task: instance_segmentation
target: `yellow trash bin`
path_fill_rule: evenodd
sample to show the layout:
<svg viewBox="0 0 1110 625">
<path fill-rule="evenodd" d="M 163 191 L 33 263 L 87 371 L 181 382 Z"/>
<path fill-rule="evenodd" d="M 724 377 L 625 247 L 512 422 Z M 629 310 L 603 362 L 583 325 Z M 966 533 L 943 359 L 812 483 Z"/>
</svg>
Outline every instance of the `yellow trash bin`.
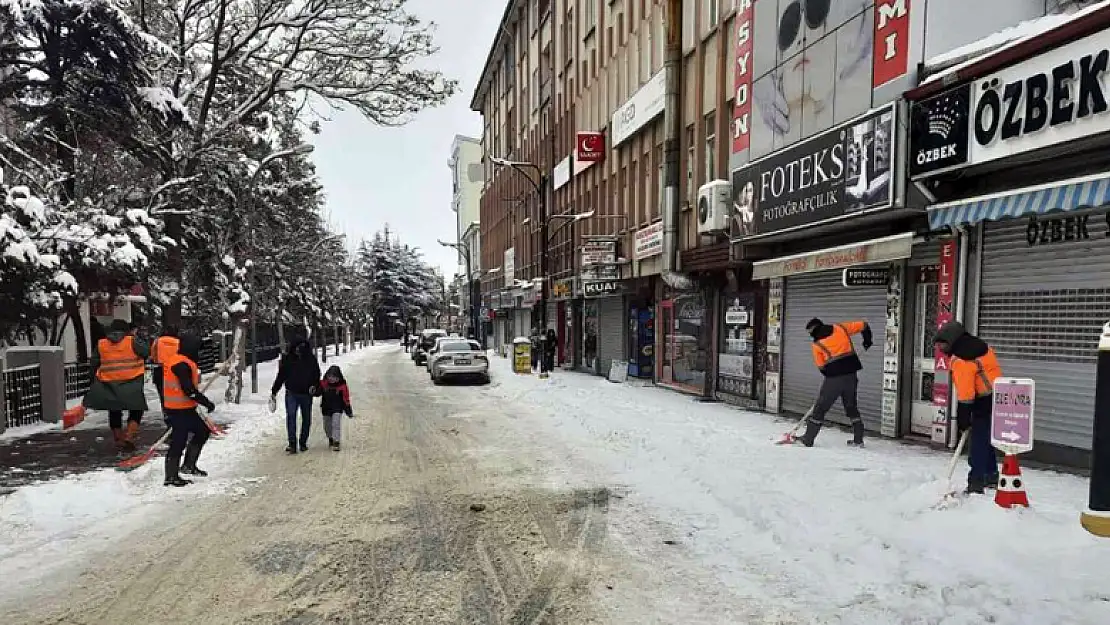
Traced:
<svg viewBox="0 0 1110 625">
<path fill-rule="evenodd" d="M 530 339 L 523 337 L 516 337 L 513 342 L 513 371 L 518 374 L 530 374 L 532 370 L 531 365 L 531 343 Z"/>
</svg>

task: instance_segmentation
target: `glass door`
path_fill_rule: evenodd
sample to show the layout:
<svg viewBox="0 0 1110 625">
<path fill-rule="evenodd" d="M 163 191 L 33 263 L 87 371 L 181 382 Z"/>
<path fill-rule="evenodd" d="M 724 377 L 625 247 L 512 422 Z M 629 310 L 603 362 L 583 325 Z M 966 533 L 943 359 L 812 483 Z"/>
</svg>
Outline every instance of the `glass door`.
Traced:
<svg viewBox="0 0 1110 625">
<path fill-rule="evenodd" d="M 938 285 L 936 278 L 937 272 L 930 267 L 917 271 L 919 280 L 915 286 L 915 301 L 914 340 L 912 374 L 911 419 L 910 433 L 927 436 L 931 434 L 932 420 L 935 410 L 932 404 L 933 386 L 935 371 L 933 342 L 937 329 Z"/>
<path fill-rule="evenodd" d="M 666 383 L 674 383 L 674 329 L 675 325 L 674 310 L 674 303 L 670 300 L 666 300 L 660 303 L 660 323 L 656 325 L 661 334 L 662 349 L 659 354 L 658 366 L 660 373 L 660 381 Z"/>
</svg>

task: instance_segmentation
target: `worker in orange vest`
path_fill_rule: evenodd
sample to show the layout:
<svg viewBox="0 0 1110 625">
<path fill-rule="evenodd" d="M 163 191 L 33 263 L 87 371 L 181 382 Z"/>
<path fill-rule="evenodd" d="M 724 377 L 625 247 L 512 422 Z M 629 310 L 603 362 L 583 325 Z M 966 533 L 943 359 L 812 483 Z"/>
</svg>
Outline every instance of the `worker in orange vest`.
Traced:
<svg viewBox="0 0 1110 625">
<path fill-rule="evenodd" d="M 197 466 L 197 461 L 204 445 L 209 437 L 209 429 L 197 410 L 198 405 L 204 407 L 210 412 L 215 409 L 214 403 L 199 390 L 200 380 L 199 360 L 201 339 L 191 332 L 184 332 L 180 337 L 178 352 L 164 360 L 163 371 L 164 412 L 168 424 L 172 429 L 169 447 L 165 459 L 165 485 L 179 487 L 189 485 L 191 481 L 181 477 L 181 473 L 204 478 L 209 474 Z"/>
<path fill-rule="evenodd" d="M 873 344 L 872 330 L 865 321 L 851 321 L 829 325 L 814 317 L 807 323 L 806 328 L 812 339 L 811 350 L 815 364 L 824 377 L 815 403 L 809 414 L 806 432 L 799 440 L 805 447 L 812 447 L 816 436 L 823 425 L 825 416 L 839 398 L 852 426 L 853 438 L 847 442 L 851 446 L 863 447 L 864 442 L 864 425 L 857 405 L 858 371 L 862 370 L 862 365 L 854 347 L 852 336 L 862 334 L 864 350 L 869 350 Z"/>
<path fill-rule="evenodd" d="M 150 352 L 150 359 L 155 365 L 151 376 L 164 409 L 163 376 L 162 371 L 167 360 L 178 353 L 180 341 L 178 328 L 171 325 L 165 327 L 159 337 L 153 342 Z"/>
<path fill-rule="evenodd" d="M 951 320 L 938 330 L 934 341 L 939 350 L 950 358 L 950 375 L 957 395 L 957 427 L 960 435 L 970 428 L 968 457 L 969 467 L 967 493 L 983 493 L 985 488 L 994 487 L 998 481 L 997 455 L 991 444 L 991 426 L 993 407 L 993 383 L 1003 374 L 995 354 L 985 341 L 967 332 L 961 323 Z"/>
<path fill-rule="evenodd" d="M 145 362 L 149 355 L 149 349 L 146 343 L 135 337 L 128 323 L 119 319 L 112 321 L 106 336 L 98 341 L 90 365 L 95 374 L 83 402 L 87 409 L 108 411 L 109 421 L 118 451 L 133 451 L 143 415 L 147 408 L 145 396 Z M 122 420 L 124 411 L 128 412 L 127 428 L 124 432 Z"/>
</svg>

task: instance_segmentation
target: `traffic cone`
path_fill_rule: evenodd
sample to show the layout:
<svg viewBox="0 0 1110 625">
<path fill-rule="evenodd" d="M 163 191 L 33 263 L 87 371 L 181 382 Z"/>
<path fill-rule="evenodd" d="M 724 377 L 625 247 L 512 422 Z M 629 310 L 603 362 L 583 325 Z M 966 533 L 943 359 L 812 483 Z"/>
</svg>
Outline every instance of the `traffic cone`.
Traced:
<svg viewBox="0 0 1110 625">
<path fill-rule="evenodd" d="M 1016 455 L 1007 454 L 1004 459 L 995 497 L 995 503 L 1002 508 L 1029 507 L 1030 503 L 1024 488 L 1024 484 Z"/>
</svg>

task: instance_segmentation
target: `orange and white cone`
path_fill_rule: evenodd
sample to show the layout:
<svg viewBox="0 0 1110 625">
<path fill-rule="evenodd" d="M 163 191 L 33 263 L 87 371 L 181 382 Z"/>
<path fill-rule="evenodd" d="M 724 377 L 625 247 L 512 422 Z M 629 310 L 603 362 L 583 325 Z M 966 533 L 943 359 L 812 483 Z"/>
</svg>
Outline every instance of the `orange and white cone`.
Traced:
<svg viewBox="0 0 1110 625">
<path fill-rule="evenodd" d="M 1004 459 L 995 497 L 995 503 L 1002 508 L 1029 507 L 1030 503 L 1024 488 L 1024 483 L 1016 455 L 1007 454 Z"/>
</svg>

